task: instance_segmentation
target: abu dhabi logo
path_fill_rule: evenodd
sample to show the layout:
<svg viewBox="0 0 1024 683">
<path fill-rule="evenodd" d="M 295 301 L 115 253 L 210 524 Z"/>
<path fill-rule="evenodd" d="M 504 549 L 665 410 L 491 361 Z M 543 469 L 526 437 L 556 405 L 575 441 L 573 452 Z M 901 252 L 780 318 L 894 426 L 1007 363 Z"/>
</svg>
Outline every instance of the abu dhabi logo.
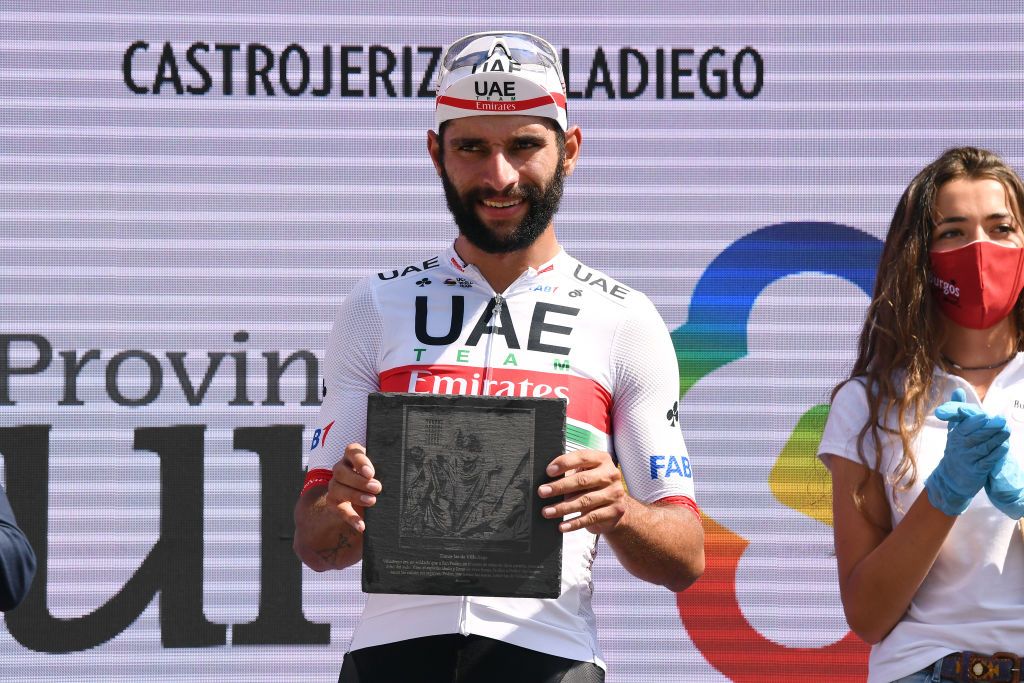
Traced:
<svg viewBox="0 0 1024 683">
<path fill-rule="evenodd" d="M 694 426 L 682 425 L 689 451 L 700 454 L 699 500 L 703 513 L 707 564 L 703 577 L 676 598 L 679 614 L 691 640 L 710 664 L 736 683 L 760 683 L 768 679 L 808 683 L 821 680 L 821 662 L 828 662 L 829 679 L 851 683 L 866 679 L 868 646 L 848 629 L 839 600 L 831 524 L 831 492 L 828 474 L 815 455 L 828 409 L 829 388 L 848 370 L 853 359 L 834 349 L 855 348 L 857 321 L 847 320 L 850 338 L 822 343 L 821 337 L 835 329 L 836 306 L 814 306 L 807 293 L 854 308 L 867 305 L 881 248 L 880 240 L 854 228 L 831 223 L 778 223 L 747 234 L 729 246 L 706 268 L 691 297 L 687 322 L 672 333 L 680 370 L 680 414 Z M 741 403 L 747 395 L 756 396 L 763 410 L 730 413 L 728 423 L 721 420 L 721 405 Z M 766 594 L 763 585 L 774 578 L 766 568 L 786 566 L 786 576 L 777 578 L 779 591 Z M 814 616 L 809 618 L 804 593 L 814 592 Z M 773 519 L 773 533 L 764 534 L 763 519 Z M 700 428 L 713 419 L 718 427 L 712 431 Z M 793 609 L 785 609 L 788 595 Z"/>
</svg>

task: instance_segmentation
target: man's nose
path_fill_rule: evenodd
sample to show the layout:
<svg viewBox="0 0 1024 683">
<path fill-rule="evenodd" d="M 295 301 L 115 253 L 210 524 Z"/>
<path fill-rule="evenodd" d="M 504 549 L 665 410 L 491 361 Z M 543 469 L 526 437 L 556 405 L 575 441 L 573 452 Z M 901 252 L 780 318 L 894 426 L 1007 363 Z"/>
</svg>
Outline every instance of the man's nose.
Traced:
<svg viewBox="0 0 1024 683">
<path fill-rule="evenodd" d="M 503 150 L 495 150 L 488 158 L 483 170 L 481 181 L 486 187 L 502 192 L 510 190 L 518 181 L 518 172 Z"/>
</svg>

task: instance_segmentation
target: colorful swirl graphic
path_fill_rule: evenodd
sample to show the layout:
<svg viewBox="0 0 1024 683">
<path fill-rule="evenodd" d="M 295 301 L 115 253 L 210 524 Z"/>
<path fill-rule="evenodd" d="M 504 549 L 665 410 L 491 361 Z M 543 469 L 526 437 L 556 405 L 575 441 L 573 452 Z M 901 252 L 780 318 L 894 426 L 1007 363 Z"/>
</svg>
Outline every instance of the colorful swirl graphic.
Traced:
<svg viewBox="0 0 1024 683">
<path fill-rule="evenodd" d="M 768 226 L 748 234 L 733 243 L 712 262 L 698 282 L 690 302 L 688 321 L 672 333 L 680 369 L 681 397 L 708 374 L 748 354 L 748 322 L 755 299 L 767 287 L 781 278 L 802 273 L 818 273 L 848 280 L 870 296 L 881 247 L 880 240 L 849 226 L 819 222 L 794 222 Z M 680 616 L 693 642 L 716 669 L 737 683 L 772 681 L 862 681 L 866 678 L 868 646 L 851 633 L 824 647 L 788 647 L 766 638 L 744 616 L 737 597 L 737 566 L 749 543 L 744 538 L 705 515 L 707 565 L 703 578 L 677 598 Z M 828 408 L 817 404 L 804 413 L 771 470 L 767 484 L 779 503 L 831 526 L 831 494 L 827 472 L 815 456 Z"/>
</svg>

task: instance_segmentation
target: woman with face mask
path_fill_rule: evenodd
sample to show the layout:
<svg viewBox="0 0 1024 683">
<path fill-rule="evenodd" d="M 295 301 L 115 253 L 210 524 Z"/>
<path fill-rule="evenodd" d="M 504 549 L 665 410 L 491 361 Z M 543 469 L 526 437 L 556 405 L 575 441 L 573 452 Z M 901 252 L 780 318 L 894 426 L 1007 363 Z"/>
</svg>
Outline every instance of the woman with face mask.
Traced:
<svg viewBox="0 0 1024 683">
<path fill-rule="evenodd" d="M 842 600 L 850 628 L 872 645 L 868 681 L 1019 681 L 1024 642 L 1024 537 L 1018 521 L 1024 514 L 1024 353 L 1024 234 L 1021 222 L 1024 186 L 1016 173 L 992 152 L 966 147 L 949 150 L 915 176 L 901 198 L 889 228 L 852 375 L 837 387 L 818 453 L 832 474 L 835 543 Z"/>
</svg>

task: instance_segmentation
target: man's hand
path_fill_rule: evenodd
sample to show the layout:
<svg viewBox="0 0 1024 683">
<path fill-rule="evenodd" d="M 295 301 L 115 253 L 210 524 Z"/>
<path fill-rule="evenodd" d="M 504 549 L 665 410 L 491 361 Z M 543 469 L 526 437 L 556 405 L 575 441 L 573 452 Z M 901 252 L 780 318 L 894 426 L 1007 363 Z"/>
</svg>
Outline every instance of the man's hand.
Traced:
<svg viewBox="0 0 1024 683">
<path fill-rule="evenodd" d="M 343 457 L 333 466 L 333 477 L 329 483 L 326 498 L 327 506 L 334 508 L 343 519 L 358 532 L 364 532 L 363 510 L 376 503 L 376 495 L 382 491 L 381 483 L 373 478 L 375 473 L 373 466 L 363 446 L 356 443 L 347 445 Z"/>
<path fill-rule="evenodd" d="M 363 510 L 376 502 L 376 496 L 381 490 L 381 483 L 373 478 L 375 473 L 362 445 L 353 443 L 347 446 L 342 457 L 334 467 L 325 493 L 322 486 L 316 486 L 302 493 L 296 503 L 294 517 L 296 531 L 292 548 L 305 564 L 316 571 L 343 569 L 361 560 L 364 527 Z"/>
<path fill-rule="evenodd" d="M 609 532 L 617 527 L 627 509 L 626 499 L 627 495 L 621 480 L 621 474 L 608 452 L 592 450 L 581 450 L 557 456 L 547 467 L 547 473 L 554 481 L 540 486 L 538 490 L 540 497 L 545 499 L 565 496 L 564 500 L 545 507 L 542 512 L 546 518 L 558 518 L 578 512 L 578 517 L 559 523 L 559 530 L 564 533 L 584 528 L 596 534 Z"/>
</svg>

